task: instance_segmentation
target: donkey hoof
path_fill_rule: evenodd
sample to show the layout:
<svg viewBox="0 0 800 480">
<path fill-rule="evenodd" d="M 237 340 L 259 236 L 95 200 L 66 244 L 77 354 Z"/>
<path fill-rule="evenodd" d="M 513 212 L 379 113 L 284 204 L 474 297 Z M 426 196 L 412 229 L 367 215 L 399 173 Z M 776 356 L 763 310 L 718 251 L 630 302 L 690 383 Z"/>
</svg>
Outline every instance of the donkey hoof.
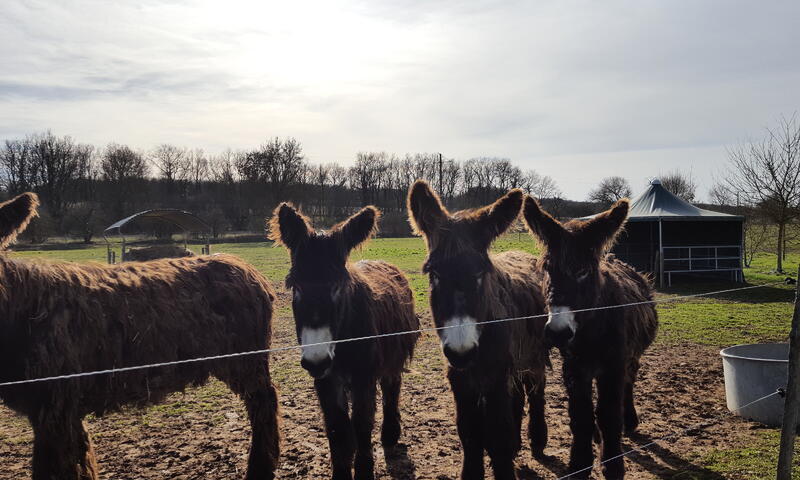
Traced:
<svg viewBox="0 0 800 480">
<path fill-rule="evenodd" d="M 396 446 L 398 442 L 401 434 L 401 428 L 399 424 L 383 424 L 381 432 L 381 442 L 384 447 L 391 447 Z"/>
<path fill-rule="evenodd" d="M 375 480 L 373 468 L 367 468 L 361 469 L 357 468 L 354 476 L 354 480 Z"/>
<path fill-rule="evenodd" d="M 639 422 L 638 418 L 633 419 L 626 419 L 624 426 L 624 433 L 629 436 L 633 434 L 638 430 Z"/>
<path fill-rule="evenodd" d="M 532 457 L 536 460 L 545 460 L 549 458 L 545 453 L 543 448 L 532 448 L 531 451 Z"/>
</svg>

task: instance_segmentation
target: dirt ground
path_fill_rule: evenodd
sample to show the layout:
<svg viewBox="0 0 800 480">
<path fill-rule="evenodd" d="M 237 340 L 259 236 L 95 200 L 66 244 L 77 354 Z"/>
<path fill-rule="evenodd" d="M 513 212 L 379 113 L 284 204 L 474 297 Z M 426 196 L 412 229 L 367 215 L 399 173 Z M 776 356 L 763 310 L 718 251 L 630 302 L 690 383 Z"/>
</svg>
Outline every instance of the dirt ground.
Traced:
<svg viewBox="0 0 800 480">
<path fill-rule="evenodd" d="M 104 479 L 205 479 L 238 478 L 244 475 L 249 427 L 240 401 L 215 380 L 206 386 L 171 396 L 167 403 L 144 410 L 127 410 L 88 420 Z M 679 474 L 703 473 L 703 478 L 724 478 L 694 465 L 693 460 L 710 449 L 742 446 L 761 427 L 725 414 L 723 379 L 717 349 L 692 345 L 657 344 L 645 355 L 637 390 L 637 403 L 642 422 L 638 436 L 625 439 L 626 450 L 721 415 L 724 420 L 706 430 L 666 441 L 625 459 L 630 478 L 667 478 Z M 418 353 L 405 378 L 402 396 L 403 432 L 400 445 L 390 452 L 384 452 L 378 440 L 379 432 L 374 433 L 377 477 L 381 478 L 408 479 L 457 479 L 462 456 L 454 422 L 454 404 L 444 375 L 445 363 L 436 338 L 428 333 L 420 341 Z M 325 478 L 330 475 L 328 448 L 311 382 L 299 367 L 299 352 L 287 351 L 272 356 L 273 376 L 281 391 L 282 455 L 278 478 Z M 560 363 L 554 351 L 554 370 L 549 373 L 547 395 L 550 438 L 546 453 L 552 457 L 544 464 L 532 459 L 527 445 L 516 460 L 520 479 L 553 479 L 565 474 L 570 442 L 565 392 L 561 384 Z M 29 478 L 32 434 L 27 421 L 0 405 L 0 478 Z M 295 344 L 289 321 L 278 321 L 275 346 Z"/>
</svg>

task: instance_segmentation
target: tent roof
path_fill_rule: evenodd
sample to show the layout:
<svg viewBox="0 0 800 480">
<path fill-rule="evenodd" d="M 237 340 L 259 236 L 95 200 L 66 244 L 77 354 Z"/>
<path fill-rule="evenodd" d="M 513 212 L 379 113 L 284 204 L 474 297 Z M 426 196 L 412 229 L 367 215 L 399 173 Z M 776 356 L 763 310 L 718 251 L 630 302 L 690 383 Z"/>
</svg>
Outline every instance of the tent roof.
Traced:
<svg viewBox="0 0 800 480">
<path fill-rule="evenodd" d="M 643 193 L 631 201 L 628 218 L 630 222 L 643 221 L 672 220 L 699 220 L 740 221 L 745 218 L 741 216 L 722 213 L 699 208 L 689 203 L 665 189 L 661 184 L 660 180 L 654 178 Z M 593 216 L 584 218 L 592 218 Z"/>
<path fill-rule="evenodd" d="M 194 214 L 184 211 L 176 209 L 153 209 L 140 212 L 118 221 L 105 229 L 104 235 L 111 234 L 123 234 L 123 227 L 133 224 L 162 223 L 173 225 L 187 232 L 211 232 L 211 227 Z"/>
</svg>

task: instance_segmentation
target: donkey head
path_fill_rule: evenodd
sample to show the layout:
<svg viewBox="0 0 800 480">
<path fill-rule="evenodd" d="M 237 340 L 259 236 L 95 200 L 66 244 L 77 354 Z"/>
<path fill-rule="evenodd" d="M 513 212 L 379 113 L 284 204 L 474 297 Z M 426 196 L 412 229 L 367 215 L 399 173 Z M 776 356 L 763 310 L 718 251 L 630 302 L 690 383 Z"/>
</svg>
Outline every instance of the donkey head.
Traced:
<svg viewBox="0 0 800 480">
<path fill-rule="evenodd" d="M 301 364 L 314 378 L 323 378 L 330 372 L 335 354 L 335 344 L 326 343 L 340 338 L 346 318 L 353 286 L 346 264 L 350 253 L 355 247 L 363 243 L 375 233 L 379 211 L 371 205 L 334 227 L 329 232 L 313 230 L 309 220 L 290 204 L 283 203 L 276 208 L 270 223 L 270 238 L 283 245 L 289 250 L 291 258 L 291 268 L 286 280 L 287 287 L 291 288 L 293 296 L 292 305 L 298 339 L 303 346 Z"/>
<path fill-rule="evenodd" d="M 549 343 L 562 348 L 573 338 L 578 328 L 580 317 L 586 315 L 572 311 L 592 307 L 598 304 L 603 282 L 600 270 L 600 263 L 608 249 L 612 246 L 617 235 L 622 229 L 627 217 L 629 205 L 626 199 L 620 200 L 608 210 L 587 221 L 575 220 L 562 224 L 542 209 L 536 200 L 527 196 L 524 207 L 524 219 L 532 233 L 541 240 L 544 248 L 543 264 L 546 273 L 544 289 L 550 315 L 545 328 Z"/>
<path fill-rule="evenodd" d="M 429 275 L 431 309 L 437 327 L 449 327 L 438 331 L 445 355 L 454 368 L 465 368 L 471 365 L 477 357 L 482 330 L 481 322 L 492 319 L 487 287 L 494 269 L 488 253 L 492 241 L 506 230 L 517 218 L 522 205 L 523 193 L 519 190 L 512 190 L 492 204 L 479 209 L 460 211 L 450 215 L 436 194 L 424 180 L 417 180 L 410 190 L 407 203 L 412 226 L 415 232 L 425 238 L 428 251 L 428 257 L 422 270 Z"/>
<path fill-rule="evenodd" d="M 0 250 L 2 250 L 15 241 L 17 235 L 24 231 L 31 219 L 37 215 L 37 208 L 39 204 L 38 197 L 33 193 L 24 193 L 6 202 L 0 203 Z"/>
</svg>

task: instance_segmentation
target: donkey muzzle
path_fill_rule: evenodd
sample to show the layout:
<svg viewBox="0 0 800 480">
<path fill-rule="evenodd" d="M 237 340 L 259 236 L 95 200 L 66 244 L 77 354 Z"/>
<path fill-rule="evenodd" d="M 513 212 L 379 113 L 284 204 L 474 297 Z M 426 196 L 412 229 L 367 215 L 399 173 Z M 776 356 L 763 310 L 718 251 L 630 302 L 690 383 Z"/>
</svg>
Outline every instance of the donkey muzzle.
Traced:
<svg viewBox="0 0 800 480">
<path fill-rule="evenodd" d="M 575 315 L 569 307 L 559 306 L 551 306 L 548 320 L 545 325 L 545 337 L 548 345 L 563 348 L 575 335 L 577 328 L 577 324 L 575 320 Z"/>
<path fill-rule="evenodd" d="M 329 374 L 332 366 L 333 360 L 331 357 L 324 357 L 324 358 L 313 361 L 306 358 L 301 358 L 301 365 L 313 378 L 318 379 L 323 378 Z"/>
<path fill-rule="evenodd" d="M 453 368 L 460 369 L 465 369 L 473 365 L 477 359 L 478 355 L 478 350 L 477 346 L 466 350 L 457 350 L 444 345 L 443 351 L 449 363 Z"/>
</svg>

